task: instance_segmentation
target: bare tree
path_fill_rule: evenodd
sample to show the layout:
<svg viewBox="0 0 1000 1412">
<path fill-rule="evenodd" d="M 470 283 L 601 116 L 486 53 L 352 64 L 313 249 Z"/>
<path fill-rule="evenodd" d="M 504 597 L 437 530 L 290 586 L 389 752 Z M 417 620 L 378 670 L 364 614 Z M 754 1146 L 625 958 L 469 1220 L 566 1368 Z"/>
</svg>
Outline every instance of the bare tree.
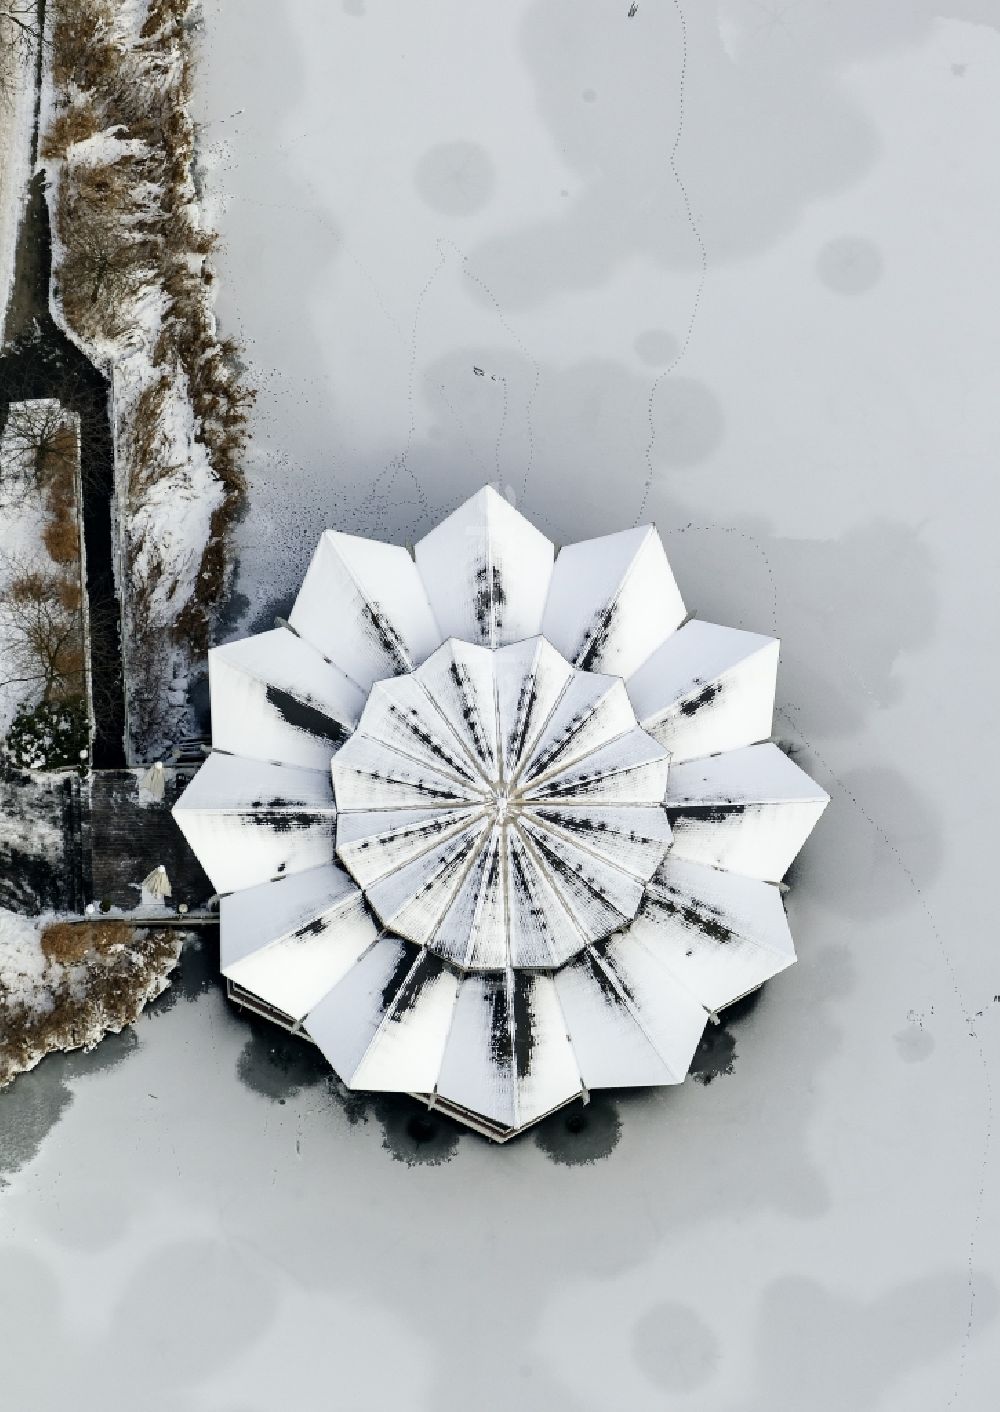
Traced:
<svg viewBox="0 0 1000 1412">
<path fill-rule="evenodd" d="M 11 402 L 0 444 L 0 506 L 21 505 L 28 496 L 49 494 L 59 482 L 67 481 L 72 485 L 79 454 L 78 438 L 74 417 L 53 398 Z"/>
<path fill-rule="evenodd" d="M 20 567 L 9 580 L 0 600 L 0 636 L 3 640 L 5 672 L 1 685 L 29 687 L 39 692 L 44 701 L 57 701 L 85 695 L 85 668 L 80 587 L 64 575 Z"/>
<path fill-rule="evenodd" d="M 14 91 L 19 68 L 27 66 L 36 56 L 39 45 L 44 43 L 44 29 L 37 0 L 0 0 L 0 101 L 9 101 Z"/>
</svg>

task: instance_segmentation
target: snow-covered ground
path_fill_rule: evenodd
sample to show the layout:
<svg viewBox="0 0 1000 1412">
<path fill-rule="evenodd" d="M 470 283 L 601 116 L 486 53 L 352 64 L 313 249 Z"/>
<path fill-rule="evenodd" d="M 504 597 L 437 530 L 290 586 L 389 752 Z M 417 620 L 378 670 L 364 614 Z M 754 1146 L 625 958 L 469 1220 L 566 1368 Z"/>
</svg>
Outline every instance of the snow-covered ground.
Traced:
<svg viewBox="0 0 1000 1412">
<path fill-rule="evenodd" d="M 581 1144 L 557 1127 L 500 1151 L 463 1137 L 438 1166 L 404 1165 L 375 1117 L 338 1102 L 307 1065 L 227 1011 L 218 991 L 191 984 L 187 999 L 139 1021 L 136 1045 L 38 1068 L 6 1095 L 3 1317 L 19 1348 L 61 1346 L 61 1360 L 22 1358 L 12 1395 L 44 1412 L 91 1388 L 105 1408 L 150 1408 L 256 1412 L 282 1405 L 595 1412 L 683 1405 L 720 1412 L 983 1412 L 1000 1380 L 1000 1153 L 992 1093 L 1000 1051 L 1000 984 L 987 886 L 996 846 L 995 656 L 987 645 L 995 586 L 998 288 L 1000 19 L 988 0 L 671 3 L 523 0 L 490 8 L 445 0 L 207 0 L 201 92 L 209 203 L 223 234 L 221 324 L 247 339 L 257 387 L 250 512 L 241 528 L 243 623 L 282 611 L 324 524 L 411 540 L 484 480 L 496 480 L 559 541 L 655 518 L 689 606 L 701 616 L 782 636 L 778 728 L 833 801 L 795 872 L 788 904 L 801 958 L 737 1027 L 734 1071 L 705 1086 L 595 1103 Z M 604 1160 L 566 1166 L 597 1134 L 606 1136 Z"/>
<path fill-rule="evenodd" d="M 34 105 L 33 68 L 28 62 L 15 62 L 11 69 L 12 84 L 8 97 L 0 102 L 0 336 L 2 334 L 13 283 L 16 243 L 31 166 L 31 134 Z"/>
</svg>

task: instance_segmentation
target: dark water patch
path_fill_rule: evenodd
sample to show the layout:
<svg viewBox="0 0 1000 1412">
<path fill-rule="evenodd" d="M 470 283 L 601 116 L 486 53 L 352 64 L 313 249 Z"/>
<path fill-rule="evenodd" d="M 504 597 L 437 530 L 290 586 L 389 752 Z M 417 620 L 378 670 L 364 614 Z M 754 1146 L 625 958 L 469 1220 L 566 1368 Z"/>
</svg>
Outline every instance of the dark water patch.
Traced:
<svg viewBox="0 0 1000 1412">
<path fill-rule="evenodd" d="M 609 1156 L 619 1143 L 622 1127 L 618 1098 L 608 1091 L 591 1094 L 589 1103 L 578 1100 L 541 1121 L 534 1130 L 535 1145 L 556 1164 L 569 1166 L 590 1165 Z"/>
<path fill-rule="evenodd" d="M 705 1086 L 711 1084 L 717 1076 L 733 1074 L 737 1057 L 737 1038 L 741 1025 L 757 1006 L 763 991 L 761 987 L 728 1006 L 722 1013 L 720 1023 L 709 1023 L 706 1027 L 692 1061 L 689 1072 L 691 1078 Z"/>
<path fill-rule="evenodd" d="M 451 1161 L 457 1153 L 461 1138 L 476 1140 L 476 1135 L 465 1129 L 447 1115 L 425 1107 L 416 1100 L 403 1095 L 369 1095 L 368 1110 L 382 1128 L 382 1146 L 396 1160 L 409 1166 L 422 1165 L 438 1166 Z"/>
<path fill-rule="evenodd" d="M 33 1069 L 20 1075 L 5 1089 L 0 1092 L 0 1189 L 6 1184 L 5 1178 L 22 1169 L 37 1156 L 46 1138 L 67 1111 L 75 1096 L 71 1087 L 72 1080 L 87 1077 L 115 1068 L 137 1049 L 139 1042 L 133 1028 L 129 1026 L 117 1034 L 106 1035 L 94 1050 L 49 1054 Z"/>
<path fill-rule="evenodd" d="M 167 989 L 147 1006 L 145 1012 L 157 1017 L 170 1011 L 181 1001 L 190 1003 L 213 991 L 225 991 L 225 982 L 219 970 L 219 933 L 217 927 L 204 927 L 186 939 L 177 965 L 171 975 L 171 982 Z"/>
<path fill-rule="evenodd" d="M 377 1122 L 382 1131 L 382 1146 L 394 1159 L 409 1165 L 439 1165 L 455 1157 L 461 1137 L 475 1137 L 449 1117 L 427 1107 L 408 1095 L 352 1092 L 329 1067 L 320 1050 L 304 1037 L 287 1033 L 250 1013 L 246 1019 L 251 1032 L 237 1063 L 237 1076 L 244 1086 L 279 1106 L 305 1091 L 322 1090 L 336 1103 L 352 1127 Z"/>
<path fill-rule="evenodd" d="M 237 1061 L 237 1077 L 244 1086 L 263 1097 L 281 1104 L 305 1090 L 327 1085 L 330 1077 L 329 1065 L 317 1047 L 305 1038 L 290 1034 L 259 1017 L 247 1012 L 246 1019 L 250 1034 Z"/>
</svg>

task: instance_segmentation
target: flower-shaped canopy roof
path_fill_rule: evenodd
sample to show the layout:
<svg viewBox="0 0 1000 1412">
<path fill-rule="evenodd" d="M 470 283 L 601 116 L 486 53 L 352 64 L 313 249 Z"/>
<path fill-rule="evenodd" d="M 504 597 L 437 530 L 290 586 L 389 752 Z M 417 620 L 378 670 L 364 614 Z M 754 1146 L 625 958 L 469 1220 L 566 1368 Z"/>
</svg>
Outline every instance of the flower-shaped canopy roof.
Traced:
<svg viewBox="0 0 1000 1412">
<path fill-rule="evenodd" d="M 383 925 L 405 939 L 424 945 L 462 970 L 551 969 L 632 921 L 671 838 L 664 806 L 669 752 L 639 727 L 621 678 L 577 671 L 540 636 L 495 649 L 450 639 L 415 672 L 374 684 L 357 731 L 333 759 L 338 858 L 357 881 Z"/>
<path fill-rule="evenodd" d="M 686 618 L 659 536 L 648 526 L 565 547 L 560 552 L 492 489 L 483 489 L 417 544 L 415 552 L 330 531 L 323 535 L 287 625 L 210 653 L 214 750 L 175 809 L 175 817 L 221 895 L 221 965 L 235 993 L 282 1023 L 306 1030 L 350 1087 L 420 1094 L 493 1137 L 504 1138 L 591 1088 L 680 1082 L 709 1016 L 788 966 L 795 956 L 777 884 L 826 805 L 826 795 L 770 741 L 778 643 L 773 639 Z"/>
</svg>

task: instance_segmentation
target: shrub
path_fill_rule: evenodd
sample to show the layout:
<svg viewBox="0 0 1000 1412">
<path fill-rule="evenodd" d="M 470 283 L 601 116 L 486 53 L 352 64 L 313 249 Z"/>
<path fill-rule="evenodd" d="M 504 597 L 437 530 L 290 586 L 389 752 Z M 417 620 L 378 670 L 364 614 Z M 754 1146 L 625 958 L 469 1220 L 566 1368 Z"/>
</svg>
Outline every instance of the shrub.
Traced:
<svg viewBox="0 0 1000 1412">
<path fill-rule="evenodd" d="M 82 698 L 73 698 L 62 702 L 43 702 L 34 707 L 23 705 L 19 708 L 5 740 L 5 750 L 12 763 L 21 768 L 35 770 L 75 769 L 82 777 L 86 772 L 89 753 L 89 723 L 86 706 Z"/>
</svg>

